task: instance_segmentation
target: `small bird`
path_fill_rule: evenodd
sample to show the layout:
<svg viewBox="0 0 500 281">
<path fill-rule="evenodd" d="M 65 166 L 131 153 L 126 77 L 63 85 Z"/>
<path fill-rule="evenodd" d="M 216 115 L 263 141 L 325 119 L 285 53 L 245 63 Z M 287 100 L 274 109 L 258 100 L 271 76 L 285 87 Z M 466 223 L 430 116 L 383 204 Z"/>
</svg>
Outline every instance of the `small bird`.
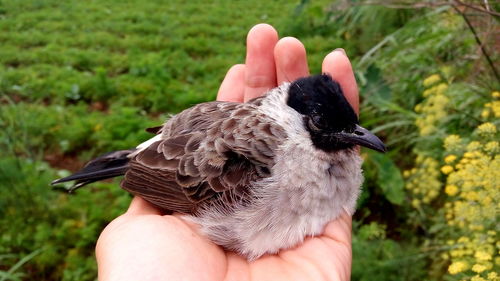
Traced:
<svg viewBox="0 0 500 281">
<path fill-rule="evenodd" d="M 323 74 L 301 78 L 291 83 L 285 83 L 262 96 L 244 103 L 214 101 L 196 105 L 172 117 L 161 126 L 149 129 L 157 135 L 133 149 L 113 152 L 101 156 L 89 162 L 83 169 L 68 177 L 56 180 L 52 184 L 76 180 L 75 189 L 95 181 L 123 175 L 122 188 L 166 211 L 183 213 L 185 219 L 197 223 L 204 234 L 217 244 L 229 250 L 238 252 L 249 260 L 253 260 L 267 253 L 276 253 L 280 250 L 293 247 L 303 241 L 306 236 L 313 236 L 321 234 L 325 225 L 345 211 L 353 215 L 363 179 L 361 167 L 362 160 L 356 147 L 360 145 L 384 153 L 386 149 L 382 141 L 360 125 L 356 114 L 344 96 L 340 85 L 328 75 Z"/>
</svg>

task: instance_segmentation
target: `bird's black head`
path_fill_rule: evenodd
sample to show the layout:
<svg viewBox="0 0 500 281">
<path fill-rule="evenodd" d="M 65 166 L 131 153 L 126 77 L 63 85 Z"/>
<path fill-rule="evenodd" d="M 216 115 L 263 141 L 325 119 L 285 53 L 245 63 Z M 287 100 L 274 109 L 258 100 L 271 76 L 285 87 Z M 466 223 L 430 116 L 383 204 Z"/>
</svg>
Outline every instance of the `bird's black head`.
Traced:
<svg viewBox="0 0 500 281">
<path fill-rule="evenodd" d="M 316 75 L 298 79 L 290 85 L 287 104 L 298 112 L 304 116 L 304 124 L 311 136 L 313 144 L 319 149 L 329 152 L 353 147 L 355 145 L 361 145 L 379 151 L 385 151 L 385 147 L 381 141 L 374 135 L 367 130 L 359 126 L 359 122 L 356 114 L 351 106 L 346 99 L 339 84 L 326 74 L 321 75 Z"/>
</svg>

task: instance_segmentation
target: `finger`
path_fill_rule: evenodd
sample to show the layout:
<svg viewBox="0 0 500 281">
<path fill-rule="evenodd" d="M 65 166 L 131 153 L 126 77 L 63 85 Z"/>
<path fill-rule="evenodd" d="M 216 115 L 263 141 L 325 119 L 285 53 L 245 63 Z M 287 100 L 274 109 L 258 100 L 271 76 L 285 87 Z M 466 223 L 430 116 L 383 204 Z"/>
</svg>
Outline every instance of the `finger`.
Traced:
<svg viewBox="0 0 500 281">
<path fill-rule="evenodd" d="M 132 201 L 126 213 L 128 215 L 160 215 L 162 214 L 160 210 L 148 202 L 141 198 L 137 196 L 135 196 Z"/>
<path fill-rule="evenodd" d="M 303 44 L 298 39 L 291 37 L 285 37 L 278 41 L 274 49 L 274 54 L 277 76 L 277 84 L 280 85 L 284 82 L 290 82 L 302 77 L 309 76 L 309 71 L 307 62 L 306 51 Z"/>
<path fill-rule="evenodd" d="M 276 78 L 276 74 L 273 50 L 278 40 L 278 35 L 276 30 L 271 26 L 267 24 L 258 24 L 249 31 L 247 38 L 247 46 L 245 79 L 246 85 L 244 99 L 246 101 L 261 95 L 270 89 L 274 88 L 277 84 Z"/>
<path fill-rule="evenodd" d="M 96 244 L 96 255 L 98 266 L 98 280 L 207 280 L 206 276 L 213 277 L 209 280 L 222 280 L 226 261 L 224 253 L 220 247 L 208 241 L 208 238 L 196 234 L 180 220 L 173 216 L 146 215 L 142 216 L 127 217 L 123 216 L 110 223 L 101 234 Z"/>
<path fill-rule="evenodd" d="M 337 265 L 336 272 L 339 276 L 341 280 L 350 280 L 352 261 L 352 216 L 344 212 L 340 217 L 326 225 L 324 233 L 320 238 L 320 239 L 329 246 L 324 249 L 329 249 L 339 262 Z"/>
<path fill-rule="evenodd" d="M 331 75 L 333 79 L 339 82 L 346 98 L 349 102 L 355 111 L 355 112 L 359 114 L 359 99 L 358 90 L 352 67 L 350 62 L 343 49 L 336 49 L 325 57 L 323 61 L 322 68 L 323 73 L 327 73 Z"/>
<path fill-rule="evenodd" d="M 237 64 L 230 68 L 227 73 L 219 89 L 217 96 L 217 100 L 222 101 L 239 102 L 243 102 L 244 97 L 245 85 L 245 64 Z"/>
<path fill-rule="evenodd" d="M 348 212 L 343 212 L 338 218 L 333 221 L 329 222 L 325 227 L 324 236 L 350 247 L 351 242 L 352 228 L 352 216 L 346 213 Z"/>
</svg>

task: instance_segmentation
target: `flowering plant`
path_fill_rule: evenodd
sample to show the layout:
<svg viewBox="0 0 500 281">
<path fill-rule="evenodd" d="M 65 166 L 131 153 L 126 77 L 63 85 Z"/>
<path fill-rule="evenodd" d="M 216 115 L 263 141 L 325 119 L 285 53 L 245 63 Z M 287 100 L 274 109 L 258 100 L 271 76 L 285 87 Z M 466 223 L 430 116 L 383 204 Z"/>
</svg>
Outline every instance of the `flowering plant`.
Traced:
<svg viewBox="0 0 500 281">
<path fill-rule="evenodd" d="M 440 252 L 434 259 L 434 267 L 447 266 L 447 280 L 500 280 L 497 270 L 500 265 L 498 234 L 498 216 L 500 200 L 500 166 L 498 125 L 500 114 L 500 93 L 494 90 L 485 101 L 483 107 L 475 107 L 469 116 L 455 110 L 451 101 L 457 93 L 453 93 L 448 81 L 438 74 L 433 74 L 424 80 L 423 101 L 414 108 L 418 116 L 414 121 L 422 138 L 434 134 L 442 142 L 442 146 L 432 149 L 424 145 L 417 145 L 415 149 L 417 156 L 413 168 L 405 171 L 406 187 L 412 199 L 412 207 L 421 215 L 427 217 L 427 223 L 430 227 L 428 245 Z M 454 114 L 464 119 L 473 119 L 479 124 L 474 127 L 464 127 L 457 129 L 449 124 L 450 116 Z"/>
</svg>

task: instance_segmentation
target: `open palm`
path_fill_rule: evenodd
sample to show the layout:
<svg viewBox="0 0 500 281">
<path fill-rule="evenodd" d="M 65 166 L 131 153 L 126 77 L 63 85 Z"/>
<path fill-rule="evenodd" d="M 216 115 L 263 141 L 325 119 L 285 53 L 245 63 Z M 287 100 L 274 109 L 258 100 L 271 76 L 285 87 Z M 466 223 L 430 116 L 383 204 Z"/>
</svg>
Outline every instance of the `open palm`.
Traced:
<svg viewBox="0 0 500 281">
<path fill-rule="evenodd" d="M 282 251 L 275 255 L 266 255 L 254 261 L 250 262 L 235 253 L 227 252 L 200 234 L 196 226 L 183 220 L 181 215 L 164 215 L 152 205 L 137 196 L 132 202 L 127 212 L 113 221 L 105 228 L 98 241 L 96 249 L 100 280 L 349 280 L 351 267 L 351 217 L 346 214 L 328 224 L 321 236 L 307 238 L 305 242 L 295 248 Z M 282 83 L 309 75 L 305 48 L 296 38 L 284 38 L 278 41 L 277 32 L 270 25 L 260 24 L 251 29 L 247 38 L 247 52 L 246 63 L 233 66 L 228 72 L 219 90 L 218 100 L 243 102 L 260 95 Z M 322 70 L 340 83 L 348 100 L 356 111 L 358 111 L 358 92 L 351 65 L 343 50 L 336 50 L 327 55 L 323 61 Z"/>
</svg>

